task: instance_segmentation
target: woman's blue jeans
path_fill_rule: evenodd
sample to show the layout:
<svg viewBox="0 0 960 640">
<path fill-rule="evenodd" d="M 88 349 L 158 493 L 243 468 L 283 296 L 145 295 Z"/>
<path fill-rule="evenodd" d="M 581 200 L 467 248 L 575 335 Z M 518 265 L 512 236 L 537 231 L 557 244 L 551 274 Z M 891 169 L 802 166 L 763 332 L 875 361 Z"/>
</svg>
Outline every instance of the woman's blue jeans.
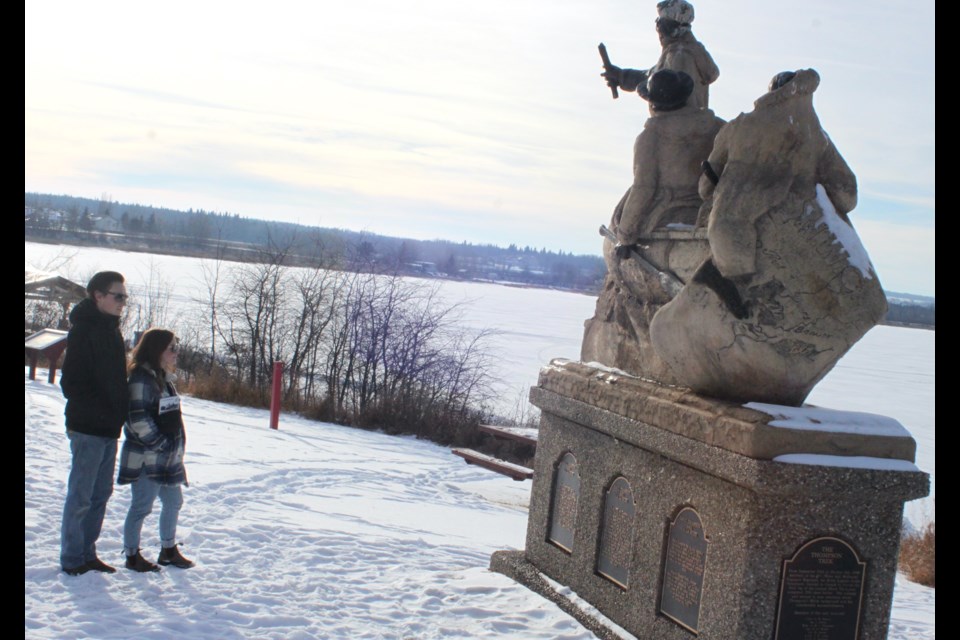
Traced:
<svg viewBox="0 0 960 640">
<path fill-rule="evenodd" d="M 161 503 L 159 526 L 161 546 L 167 548 L 175 546 L 176 531 L 179 513 L 183 503 L 181 485 L 162 485 L 142 474 L 139 479 L 131 484 L 132 498 L 124 526 L 124 551 L 128 556 L 136 554 L 140 546 L 141 532 L 144 520 L 152 511 L 155 500 L 159 496 Z"/>
</svg>

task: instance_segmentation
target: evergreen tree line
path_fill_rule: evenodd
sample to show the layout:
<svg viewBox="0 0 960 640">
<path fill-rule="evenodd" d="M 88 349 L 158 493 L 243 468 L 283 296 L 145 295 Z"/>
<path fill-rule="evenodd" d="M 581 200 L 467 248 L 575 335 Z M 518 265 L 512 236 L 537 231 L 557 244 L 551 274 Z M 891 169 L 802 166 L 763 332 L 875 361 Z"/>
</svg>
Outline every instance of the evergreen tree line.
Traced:
<svg viewBox="0 0 960 640">
<path fill-rule="evenodd" d="M 935 327 L 935 303 L 928 304 L 913 304 L 904 301 L 888 300 L 888 311 L 884 321 L 885 324 L 931 327 Z"/>
<path fill-rule="evenodd" d="M 397 238 L 353 231 L 243 218 L 237 214 L 221 213 L 190 209 L 186 212 L 156 207 L 112 202 L 106 194 L 99 200 L 62 195 L 25 193 L 25 205 L 28 213 L 24 219 L 28 235 L 42 239 L 113 245 L 122 248 L 194 255 L 212 254 L 220 247 L 230 250 L 232 258 L 250 257 L 250 252 L 276 244 L 290 247 L 290 260 L 307 265 L 320 259 L 336 262 L 346 268 L 364 267 L 378 271 L 407 275 L 468 279 L 496 280 L 536 286 L 558 287 L 594 293 L 598 292 L 607 268 L 599 255 L 579 255 L 513 244 L 505 248 L 490 244 Z M 105 215 L 119 222 L 117 233 L 99 233 L 93 225 Z"/>
</svg>

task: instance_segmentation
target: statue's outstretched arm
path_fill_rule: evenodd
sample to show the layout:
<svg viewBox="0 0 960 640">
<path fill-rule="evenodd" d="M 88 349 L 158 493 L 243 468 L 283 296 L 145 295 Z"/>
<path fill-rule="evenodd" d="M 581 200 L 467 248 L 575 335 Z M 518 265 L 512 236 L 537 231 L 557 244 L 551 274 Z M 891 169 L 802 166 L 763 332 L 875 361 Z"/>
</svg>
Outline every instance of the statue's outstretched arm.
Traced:
<svg viewBox="0 0 960 640">
<path fill-rule="evenodd" d="M 621 69 L 620 78 L 620 88 L 626 91 L 636 91 L 638 86 L 647 82 L 649 71 L 647 70 L 625 69 Z"/>
</svg>

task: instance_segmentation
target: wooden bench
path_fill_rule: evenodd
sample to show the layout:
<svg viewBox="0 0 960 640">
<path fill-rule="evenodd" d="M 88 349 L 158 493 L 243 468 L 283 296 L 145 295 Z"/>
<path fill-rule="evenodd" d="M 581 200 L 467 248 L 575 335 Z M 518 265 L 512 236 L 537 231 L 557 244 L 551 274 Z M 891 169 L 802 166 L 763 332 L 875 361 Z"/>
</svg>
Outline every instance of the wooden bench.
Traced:
<svg viewBox="0 0 960 640">
<path fill-rule="evenodd" d="M 469 464 L 474 464 L 496 472 L 508 476 L 517 481 L 522 481 L 533 477 L 533 470 L 523 466 L 512 463 L 469 449 L 454 448 L 451 453 L 463 458 Z"/>
<path fill-rule="evenodd" d="M 533 428 L 519 427 L 507 427 L 481 424 L 477 427 L 480 431 L 501 439 L 511 439 L 531 446 L 535 448 L 537 444 L 538 430 Z"/>
</svg>

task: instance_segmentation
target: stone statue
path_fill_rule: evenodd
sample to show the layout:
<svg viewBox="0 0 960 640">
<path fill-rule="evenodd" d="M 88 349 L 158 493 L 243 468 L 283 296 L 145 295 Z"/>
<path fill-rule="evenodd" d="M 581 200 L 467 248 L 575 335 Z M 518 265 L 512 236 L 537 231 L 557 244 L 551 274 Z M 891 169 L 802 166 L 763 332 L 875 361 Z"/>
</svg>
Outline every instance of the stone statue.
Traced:
<svg viewBox="0 0 960 640">
<path fill-rule="evenodd" d="M 610 87 L 619 87 L 628 91 L 637 91 L 641 98 L 646 90 L 648 79 L 659 70 L 668 69 L 686 73 L 694 82 L 693 94 L 689 104 L 696 108 L 708 108 L 708 86 L 718 78 L 719 70 L 704 46 L 693 36 L 690 26 L 694 18 L 694 7 L 685 0 L 663 0 L 657 4 L 658 16 L 656 26 L 662 48 L 661 56 L 655 65 L 648 70 L 625 69 L 610 65 L 602 75 Z"/>
<path fill-rule="evenodd" d="M 678 292 L 684 281 L 683 269 L 676 269 L 679 243 L 678 236 L 690 235 L 701 205 L 698 184 L 702 163 L 709 155 L 714 138 L 725 122 L 708 109 L 700 108 L 690 102 L 696 83 L 685 73 L 664 69 L 652 74 L 642 95 L 649 101 L 650 115 L 634 145 L 634 181 L 615 209 L 603 250 L 608 272 L 594 318 L 587 321 L 580 360 L 599 363 L 640 376 L 661 380 L 671 380 L 671 371 L 650 346 L 648 333 L 649 323 L 658 309 Z M 707 257 L 706 242 L 688 243 L 686 260 L 690 273 Z M 686 228 L 668 232 L 668 225 Z"/>
<path fill-rule="evenodd" d="M 649 327 L 653 349 L 669 366 L 676 380 L 701 394 L 734 401 L 754 401 L 800 406 L 811 390 L 849 348 L 885 316 L 886 299 L 870 260 L 847 216 L 857 203 L 856 178 L 821 126 L 811 102 L 820 78 L 813 69 L 775 75 L 768 92 L 756 101 L 754 111 L 740 115 L 719 131 L 700 185 L 700 194 L 712 203 L 707 230 L 711 256 L 675 298 L 658 310 Z"/>
</svg>

